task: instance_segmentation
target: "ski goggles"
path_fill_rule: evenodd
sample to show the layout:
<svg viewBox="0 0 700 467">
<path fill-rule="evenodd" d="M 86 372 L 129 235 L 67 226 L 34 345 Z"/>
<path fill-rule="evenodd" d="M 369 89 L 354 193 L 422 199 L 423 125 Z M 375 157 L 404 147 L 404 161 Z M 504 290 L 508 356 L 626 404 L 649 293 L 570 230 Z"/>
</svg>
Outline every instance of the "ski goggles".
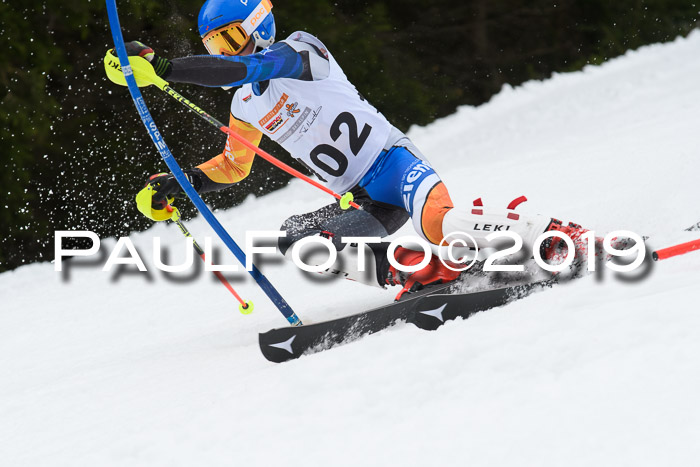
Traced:
<svg viewBox="0 0 700 467">
<path fill-rule="evenodd" d="M 209 32 L 202 37 L 203 44 L 211 55 L 237 55 L 247 45 L 256 29 L 271 13 L 272 5 L 271 0 L 264 0 L 243 20 L 229 23 Z"/>
</svg>

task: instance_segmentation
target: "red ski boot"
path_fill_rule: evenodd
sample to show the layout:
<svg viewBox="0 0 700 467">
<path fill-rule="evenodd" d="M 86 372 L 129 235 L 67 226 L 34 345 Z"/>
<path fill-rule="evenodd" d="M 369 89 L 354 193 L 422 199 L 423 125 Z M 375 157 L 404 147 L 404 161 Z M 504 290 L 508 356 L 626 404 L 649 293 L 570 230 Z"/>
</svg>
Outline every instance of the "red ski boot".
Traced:
<svg viewBox="0 0 700 467">
<path fill-rule="evenodd" d="M 580 238 L 589 231 L 581 226 L 570 222 L 567 226 L 564 226 L 560 220 L 552 219 L 545 232 L 554 231 L 558 231 L 567 236 L 571 239 L 574 245 L 575 251 L 574 263 L 582 261 L 587 252 L 588 244 L 588 240 Z M 561 264 L 566 258 L 568 254 L 568 248 L 565 240 L 557 236 L 548 238 L 542 245 L 540 252 L 542 259 L 551 264 Z M 601 240 L 596 238 L 596 241 Z"/>
<path fill-rule="evenodd" d="M 409 291 L 418 290 L 424 286 L 437 283 L 444 283 L 456 280 L 460 276 L 461 271 L 453 271 L 445 266 L 436 255 L 433 254 L 429 264 L 422 269 L 412 273 L 407 273 L 399 271 L 391 265 L 389 268 L 389 273 L 386 283 L 389 285 L 403 285 L 402 289 L 394 299 L 398 301 L 405 292 Z M 394 254 L 397 261 L 404 266 L 411 266 L 420 263 L 424 258 L 424 252 L 407 249 L 402 247 L 398 247 Z M 455 268 L 459 268 L 460 265 L 447 261 L 444 262 Z"/>
<path fill-rule="evenodd" d="M 553 218 L 545 232 L 558 231 L 566 235 L 572 240 L 575 250 L 574 258 L 571 269 L 576 269 L 587 261 L 589 248 L 593 248 L 596 261 L 607 262 L 613 259 L 613 255 L 605 251 L 602 246 L 604 239 L 600 237 L 595 237 L 593 241 L 595 245 L 589 245 L 589 238 L 582 238 L 589 230 L 582 228 L 579 224 L 570 223 L 566 226 L 563 226 L 561 221 Z M 551 237 L 542 244 L 540 251 L 541 258 L 552 265 L 562 264 L 568 255 L 568 248 L 564 240 L 558 237 Z M 616 250 L 625 250 L 635 245 L 636 241 L 633 239 L 625 237 L 613 237 L 610 242 L 610 246 Z"/>
</svg>

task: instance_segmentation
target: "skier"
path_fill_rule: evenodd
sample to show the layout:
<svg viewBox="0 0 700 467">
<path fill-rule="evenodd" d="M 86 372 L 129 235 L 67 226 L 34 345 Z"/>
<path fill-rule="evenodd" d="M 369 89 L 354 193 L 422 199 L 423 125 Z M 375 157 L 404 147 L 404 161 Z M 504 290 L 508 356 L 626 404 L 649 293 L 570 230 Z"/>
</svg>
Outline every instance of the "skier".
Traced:
<svg viewBox="0 0 700 467">
<path fill-rule="evenodd" d="M 401 292 L 433 283 L 453 281 L 461 274 L 447 267 L 434 255 L 426 267 L 411 274 L 400 273 L 388 262 L 386 241 L 364 247 L 373 264 L 370 275 L 358 273 L 352 265 L 357 263 L 357 246 L 342 244 L 341 237 L 385 237 L 394 233 L 410 219 L 417 233 L 434 245 L 463 235 L 446 236 L 454 232 L 463 232 L 472 236 L 480 247 L 487 246 L 486 236 L 494 231 L 511 231 L 521 236 L 525 245 L 533 245 L 536 238 L 545 231 L 558 230 L 572 238 L 578 251 L 578 239 L 585 231 L 575 224 L 564 225 L 558 220 L 539 215 L 530 216 L 513 212 L 522 199 L 516 200 L 504 209 L 485 209 L 478 200 L 468 207 L 455 207 L 444 184 L 417 147 L 366 100 L 347 79 L 341 68 L 321 41 L 308 33 L 296 32 L 283 41 L 275 42 L 275 24 L 270 1 L 207 0 L 201 8 L 198 19 L 199 34 L 210 55 L 184 57 L 170 60 L 156 55 L 151 48 L 137 41 L 127 43 L 127 53 L 148 59 L 158 75 L 168 81 L 215 87 L 239 87 L 232 98 L 229 127 L 256 146 L 264 134 L 275 141 L 317 175 L 320 180 L 337 193 L 351 192 L 362 210 L 343 211 L 336 202 L 311 212 L 290 217 L 281 226 L 287 236 L 279 240 L 279 250 L 287 257 L 294 242 L 314 234 L 329 238 L 339 251 L 338 264 L 329 270 L 342 271 L 347 278 L 378 286 L 402 285 Z M 249 174 L 255 154 L 229 135 L 222 153 L 194 168 L 184 171 L 198 194 L 220 190 L 239 182 Z M 153 219 L 153 212 L 165 208 L 168 198 L 185 196 L 173 174 L 156 174 L 149 178 L 150 189 L 143 188 L 152 204 L 141 211 Z M 421 263 L 424 252 L 398 247 L 394 255 L 398 262 L 409 267 Z M 543 243 L 543 258 L 552 259 L 560 242 Z"/>
</svg>

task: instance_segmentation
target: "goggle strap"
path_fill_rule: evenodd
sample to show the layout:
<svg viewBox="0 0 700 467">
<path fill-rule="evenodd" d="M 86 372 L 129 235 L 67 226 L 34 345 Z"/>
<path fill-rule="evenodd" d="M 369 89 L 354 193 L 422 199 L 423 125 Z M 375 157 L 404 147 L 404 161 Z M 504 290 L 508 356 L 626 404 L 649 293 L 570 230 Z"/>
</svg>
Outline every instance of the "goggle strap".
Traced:
<svg viewBox="0 0 700 467">
<path fill-rule="evenodd" d="M 242 27 L 245 32 L 250 36 L 251 36 L 260 23 L 265 20 L 270 13 L 272 8 L 272 4 L 270 0 L 263 0 L 248 16 L 242 23 Z"/>
</svg>

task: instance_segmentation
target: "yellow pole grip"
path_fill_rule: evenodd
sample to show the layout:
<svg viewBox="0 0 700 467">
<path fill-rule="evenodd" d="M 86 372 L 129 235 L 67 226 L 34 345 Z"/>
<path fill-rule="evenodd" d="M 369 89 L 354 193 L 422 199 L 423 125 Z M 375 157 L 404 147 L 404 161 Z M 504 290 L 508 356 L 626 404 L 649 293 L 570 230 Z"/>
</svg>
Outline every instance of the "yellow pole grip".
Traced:
<svg viewBox="0 0 700 467">
<path fill-rule="evenodd" d="M 139 87 L 146 87 L 150 85 L 154 85 L 163 90 L 168 86 L 168 82 L 157 76 L 153 67 L 147 59 L 137 56 L 130 56 L 129 60 L 132 72 Z M 118 58 L 112 50 L 108 50 L 104 59 L 104 65 L 106 74 L 109 80 L 117 84 L 123 86 L 127 86 L 122 67 Z"/>
</svg>

